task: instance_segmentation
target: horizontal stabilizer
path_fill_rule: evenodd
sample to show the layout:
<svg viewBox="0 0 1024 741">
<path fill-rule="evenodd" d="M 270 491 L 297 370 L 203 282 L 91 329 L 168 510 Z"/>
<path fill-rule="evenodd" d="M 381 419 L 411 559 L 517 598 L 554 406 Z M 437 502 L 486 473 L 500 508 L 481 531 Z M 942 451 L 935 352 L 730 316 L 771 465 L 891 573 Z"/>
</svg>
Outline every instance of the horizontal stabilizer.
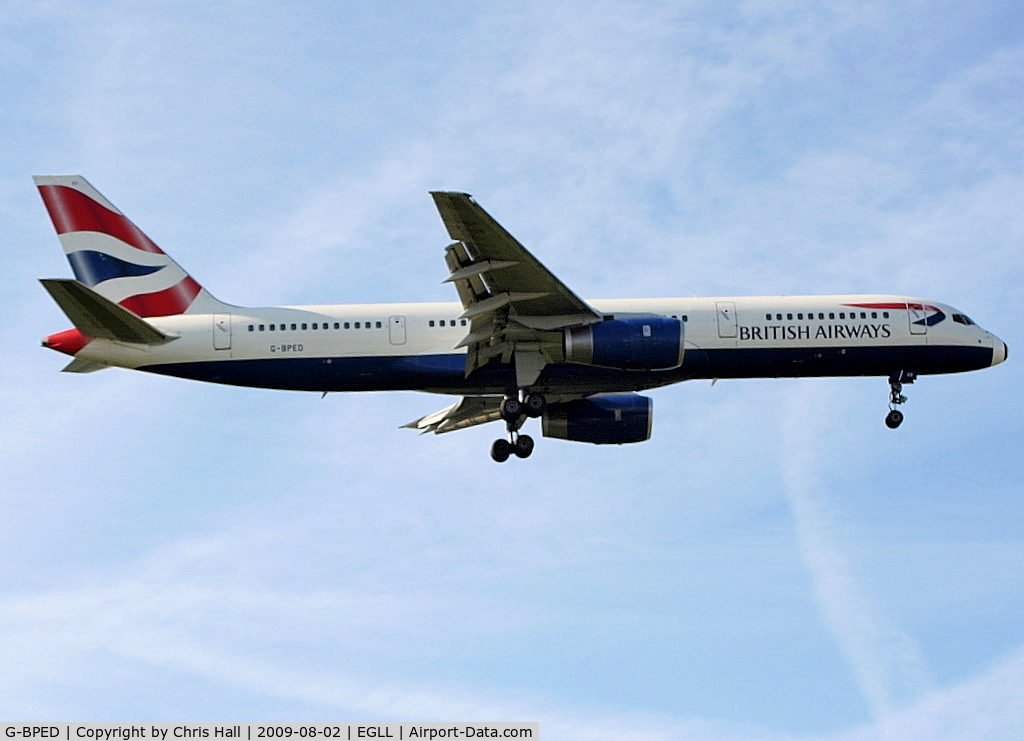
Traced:
<svg viewBox="0 0 1024 741">
<path fill-rule="evenodd" d="M 62 372 L 79 373 L 89 373 L 105 369 L 111 367 L 105 364 L 80 359 L 76 358 L 61 370 Z"/>
<path fill-rule="evenodd" d="M 162 332 L 132 312 L 104 297 L 80 282 L 70 279 L 44 279 L 40 281 L 74 325 L 84 336 L 132 343 L 150 345 L 164 344 L 176 338 Z"/>
</svg>

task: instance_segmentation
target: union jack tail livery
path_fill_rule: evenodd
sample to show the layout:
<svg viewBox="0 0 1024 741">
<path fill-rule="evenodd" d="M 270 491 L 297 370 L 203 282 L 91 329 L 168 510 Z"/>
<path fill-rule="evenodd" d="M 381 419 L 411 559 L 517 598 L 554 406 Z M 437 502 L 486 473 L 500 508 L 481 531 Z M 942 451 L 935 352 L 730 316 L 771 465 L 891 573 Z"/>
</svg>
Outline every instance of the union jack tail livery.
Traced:
<svg viewBox="0 0 1024 741">
<path fill-rule="evenodd" d="M 77 280 L 97 294 L 143 318 L 218 311 L 226 306 L 214 298 L 88 182 L 82 176 L 36 176 L 35 181 Z"/>
</svg>

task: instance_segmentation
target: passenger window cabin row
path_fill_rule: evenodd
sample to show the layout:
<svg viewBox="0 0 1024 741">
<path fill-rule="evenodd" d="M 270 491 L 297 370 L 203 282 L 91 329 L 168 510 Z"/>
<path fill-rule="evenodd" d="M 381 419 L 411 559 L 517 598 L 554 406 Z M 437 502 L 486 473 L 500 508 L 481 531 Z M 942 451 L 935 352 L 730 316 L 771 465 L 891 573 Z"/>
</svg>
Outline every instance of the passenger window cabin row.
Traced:
<svg viewBox="0 0 1024 741">
<path fill-rule="evenodd" d="M 855 320 L 858 316 L 858 312 L 838 312 L 838 319 L 843 320 L 848 319 Z M 787 321 L 793 321 L 795 316 L 796 321 L 803 321 L 805 316 L 804 312 L 795 313 L 786 313 L 785 317 Z M 818 311 L 817 316 L 814 312 L 809 312 L 805 314 L 807 320 L 815 320 L 816 316 L 818 320 L 825 320 L 826 314 Z M 772 321 L 774 316 L 774 321 L 783 321 L 783 313 L 765 313 L 766 321 Z M 860 320 L 869 318 L 869 312 L 860 311 L 859 315 Z M 834 320 L 837 318 L 837 312 L 828 312 L 828 320 Z M 870 314 L 871 319 L 879 319 L 879 312 L 873 310 Z M 882 311 L 881 318 L 888 319 L 891 314 L 887 311 Z"/>
<path fill-rule="evenodd" d="M 383 328 L 383 321 L 356 321 L 352 322 L 274 323 L 262 324 L 248 324 L 248 332 L 326 330 L 332 329 L 337 330 Z M 794 321 L 813 320 L 825 320 L 826 312 L 801 312 L 793 313 L 789 312 L 785 314 L 779 313 L 765 313 L 766 321 L 782 321 L 784 316 L 787 321 Z M 469 325 L 466 319 L 428 320 L 428 327 L 463 326 Z M 858 319 L 858 312 L 827 312 L 828 320 Z M 880 313 L 876 311 L 868 312 L 860 311 L 859 319 L 878 319 Z M 970 319 L 957 315 L 953 318 L 964 324 L 973 324 Z M 688 316 L 672 314 L 672 318 L 688 321 Z M 890 312 L 883 311 L 880 318 L 890 319 Z"/>
<path fill-rule="evenodd" d="M 249 324 L 248 331 L 286 331 L 291 330 L 295 331 L 316 330 L 328 330 L 332 328 L 330 322 L 314 322 L 312 323 L 289 323 Z M 337 330 L 341 329 L 360 328 L 370 329 L 374 328 L 379 329 L 383 328 L 383 323 L 379 321 L 373 322 L 369 321 L 361 322 L 333 322 L 333 329 Z"/>
<path fill-rule="evenodd" d="M 332 322 L 309 322 L 305 323 L 280 323 L 248 324 L 248 332 L 327 330 L 332 328 Z M 383 321 L 357 321 L 353 322 L 333 322 L 333 329 L 338 330 L 383 328 Z M 449 326 L 454 327 L 458 325 L 467 326 L 469 322 L 465 319 L 455 320 L 457 319 L 445 320 L 428 320 L 428 327 L 438 326 L 442 327 Z"/>
</svg>

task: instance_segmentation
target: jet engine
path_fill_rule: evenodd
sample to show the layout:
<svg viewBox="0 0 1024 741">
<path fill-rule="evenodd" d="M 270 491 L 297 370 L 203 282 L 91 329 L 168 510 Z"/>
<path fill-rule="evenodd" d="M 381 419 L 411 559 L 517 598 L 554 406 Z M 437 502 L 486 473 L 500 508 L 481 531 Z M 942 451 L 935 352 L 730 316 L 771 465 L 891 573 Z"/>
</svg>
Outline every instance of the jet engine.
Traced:
<svg viewBox="0 0 1024 741">
<path fill-rule="evenodd" d="M 564 344 L 566 362 L 628 370 L 667 370 L 677 368 L 682 364 L 684 351 L 684 324 L 681 320 L 667 317 L 646 317 L 642 318 L 609 319 L 595 324 L 565 329 Z"/>
<path fill-rule="evenodd" d="M 600 395 L 549 406 L 542 418 L 542 432 L 544 436 L 573 441 L 601 444 L 619 444 L 641 442 L 650 438 L 653 418 L 653 403 L 650 398 L 634 394 Z"/>
</svg>

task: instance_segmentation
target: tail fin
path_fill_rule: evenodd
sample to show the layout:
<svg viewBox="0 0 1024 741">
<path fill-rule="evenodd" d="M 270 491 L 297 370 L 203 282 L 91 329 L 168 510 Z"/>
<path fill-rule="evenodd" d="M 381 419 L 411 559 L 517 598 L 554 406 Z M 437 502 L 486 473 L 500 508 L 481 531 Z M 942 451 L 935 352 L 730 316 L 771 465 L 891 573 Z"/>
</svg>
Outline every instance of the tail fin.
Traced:
<svg viewBox="0 0 1024 741">
<path fill-rule="evenodd" d="M 188 313 L 212 313 L 224 310 L 226 306 L 211 295 L 81 176 L 38 176 L 34 179 L 77 280 L 101 296 L 141 317 L 165 316 Z"/>
</svg>

